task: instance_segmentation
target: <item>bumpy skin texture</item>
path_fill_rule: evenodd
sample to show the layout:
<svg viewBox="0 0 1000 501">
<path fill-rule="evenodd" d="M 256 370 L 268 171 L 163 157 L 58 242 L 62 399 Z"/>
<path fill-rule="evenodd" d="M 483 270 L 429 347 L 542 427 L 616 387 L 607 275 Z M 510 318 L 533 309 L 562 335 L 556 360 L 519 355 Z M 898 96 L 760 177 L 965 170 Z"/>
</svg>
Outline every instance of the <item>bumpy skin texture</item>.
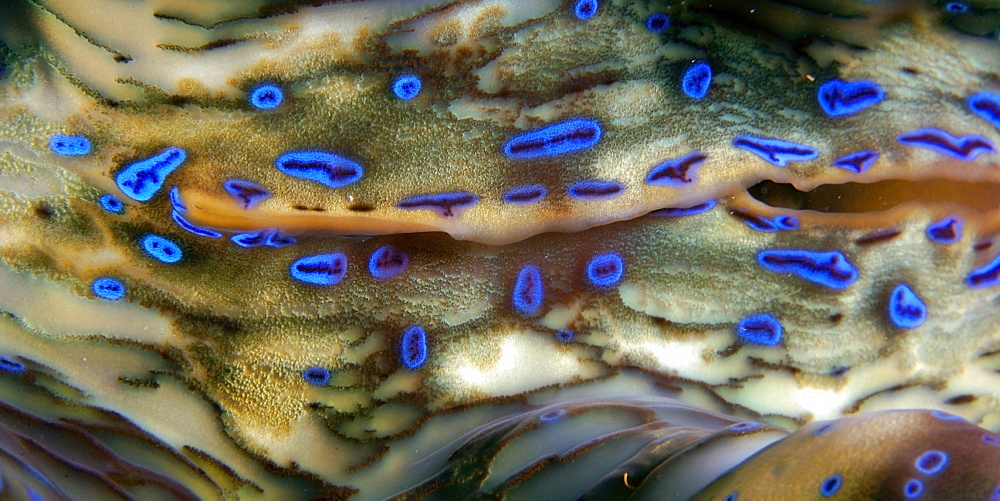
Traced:
<svg viewBox="0 0 1000 501">
<path fill-rule="evenodd" d="M 586 20 L 575 16 L 575 1 L 426 1 L 418 2 L 216 2 L 116 5 L 114 21 L 99 14 L 109 8 L 38 1 L 6 2 L 0 17 L 4 70 L 0 86 L 0 367 L 9 414 L 2 448 L 16 494 L 73 492 L 66 468 L 115 455 L 136 468 L 127 480 L 93 468 L 87 477 L 122 496 L 137 495 L 147 482 L 183 497 L 387 496 L 455 485 L 458 493 L 503 492 L 559 469 L 510 467 L 555 452 L 518 447 L 469 460 L 475 475 L 506 471 L 486 486 L 439 474 L 462 436 L 496 419 L 531 419 L 538 408 L 571 398 L 679 397 L 694 418 L 712 411 L 792 429 L 812 421 L 887 409 L 942 408 L 991 431 L 1000 428 L 1000 336 L 998 247 L 1000 54 L 989 12 L 954 13 L 917 2 L 832 2 L 805 12 L 793 2 L 605 2 Z M 71 420 L 79 443 L 66 449 L 45 442 L 27 454 L 13 445 L 37 423 Z M 889 296 L 903 282 L 928 310 L 922 324 L 904 329 L 894 324 Z M 740 342 L 739 321 L 763 313 L 781 323 L 780 341 L 773 345 Z M 701 100 L 686 96 L 681 79 L 694 60 L 711 64 L 712 84 Z M 143 249 L 148 234 L 175 243 L 181 259 L 165 262 Z M 264 83 L 280 87 L 283 100 L 272 108 L 256 108 L 249 96 Z M 67 156 L 50 145 L 54 135 L 87 138 L 90 151 Z M 412 99 L 397 99 L 391 85 L 401 75 L 418 75 L 422 88 Z M 959 235 L 931 239 L 927 227 L 951 217 L 961 220 Z M 118 300 L 94 294 L 94 281 L 117 279 L 125 292 Z M 154 466 L 130 455 L 138 446 L 171 450 Z M 881 426 L 857 425 L 885 438 L 914 432 L 915 416 L 888 433 Z M 752 453 L 734 445 L 712 448 L 735 465 Z M 669 28 L 653 33 L 645 23 L 657 11 L 670 17 Z M 840 450 L 836 454 L 877 462 L 878 450 Z M 372 254 L 388 245 L 394 252 L 375 261 L 393 274 L 371 271 Z M 725 470 L 678 488 L 692 495 Z M 642 403 L 631 406 L 648 423 L 664 421 Z M 316 366 L 330 371 L 324 385 L 303 374 Z M 124 204 L 118 213 L 101 206 L 108 193 Z M 504 196 L 525 185 L 535 188 L 513 203 Z M 598 439 L 606 432 L 585 421 L 582 433 Z M 150 158 L 176 151 L 167 169 Z M 524 285 L 517 277 L 528 265 L 538 270 Z M 859 496 L 885 487 L 853 487 L 843 483 Z M 776 449 L 794 457 L 792 437 Z M 684 471 L 664 466 L 661 479 Z"/>
</svg>

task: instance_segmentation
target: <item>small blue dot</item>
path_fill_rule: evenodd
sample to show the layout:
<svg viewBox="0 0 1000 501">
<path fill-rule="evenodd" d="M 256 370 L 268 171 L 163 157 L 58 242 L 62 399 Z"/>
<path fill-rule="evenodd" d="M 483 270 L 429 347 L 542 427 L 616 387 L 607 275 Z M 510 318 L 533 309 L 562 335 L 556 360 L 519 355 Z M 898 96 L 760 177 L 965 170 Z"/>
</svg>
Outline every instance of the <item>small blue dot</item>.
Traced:
<svg viewBox="0 0 1000 501">
<path fill-rule="evenodd" d="M 400 341 L 400 356 L 405 365 L 413 371 L 423 365 L 426 360 L 428 353 L 427 339 L 425 330 L 418 325 L 412 325 L 403 334 Z"/>
<path fill-rule="evenodd" d="M 60 134 L 55 134 L 50 138 L 49 145 L 50 149 L 55 153 L 62 156 L 80 156 L 88 154 L 91 150 L 91 145 L 89 139 L 83 136 L 72 136 Z"/>
<path fill-rule="evenodd" d="M 615 253 L 609 253 L 594 257 L 588 264 L 586 272 L 589 280 L 593 285 L 604 287 L 612 286 L 618 283 L 622 278 L 624 271 L 624 263 L 621 257 Z"/>
<path fill-rule="evenodd" d="M 842 485 L 843 481 L 841 475 L 835 474 L 824 480 L 820 487 L 820 492 L 823 497 L 830 497 L 838 491 Z"/>
<path fill-rule="evenodd" d="M 731 426 L 730 430 L 737 433 L 746 433 L 754 431 L 760 428 L 761 425 L 759 423 L 749 422 L 742 422 Z"/>
<path fill-rule="evenodd" d="M 554 409 L 543 412 L 539 417 L 539 421 L 547 423 L 557 420 L 565 416 L 566 412 L 564 409 Z"/>
<path fill-rule="evenodd" d="M 689 97 L 696 99 L 701 99 L 706 96 L 710 88 L 711 82 L 713 77 L 711 68 L 706 62 L 697 62 L 687 69 L 682 78 L 682 91 Z"/>
<path fill-rule="evenodd" d="M 725 501 L 738 501 L 738 492 L 734 492 L 730 494 L 725 498 Z"/>
<path fill-rule="evenodd" d="M 176 263 L 182 259 L 183 254 L 179 246 L 173 242 L 163 237 L 157 235 L 149 234 L 144 237 L 141 243 L 143 248 L 149 255 L 162 262 L 167 263 Z"/>
<path fill-rule="evenodd" d="M 948 455 L 942 451 L 934 450 L 929 450 L 917 458 L 914 463 L 915 467 L 922 473 L 928 475 L 936 474 L 942 471 L 948 463 Z"/>
<path fill-rule="evenodd" d="M 582 20 L 586 20 L 592 17 L 596 14 L 598 7 L 598 0 L 578 0 L 576 3 L 574 12 L 577 17 Z"/>
<path fill-rule="evenodd" d="M 329 370 L 323 367 L 317 366 L 306 368 L 302 373 L 303 379 L 310 384 L 317 386 L 324 386 L 330 379 L 331 375 Z"/>
<path fill-rule="evenodd" d="M 904 488 L 904 494 L 906 498 L 910 499 L 914 499 L 918 497 L 923 493 L 924 487 L 923 483 L 919 480 L 915 479 L 910 479 L 906 484 Z"/>
<path fill-rule="evenodd" d="M 649 31 L 656 33 L 660 33 L 669 27 L 669 19 L 667 15 L 663 13 L 652 13 L 647 19 L 646 26 Z"/>
<path fill-rule="evenodd" d="M 124 211 L 124 206 L 122 202 L 112 195 L 108 194 L 100 196 L 99 201 L 100 205 L 107 211 L 112 213 L 119 214 Z"/>
<path fill-rule="evenodd" d="M 943 411 L 937 410 L 931 411 L 931 415 L 937 419 L 944 421 L 953 422 L 957 422 L 966 421 L 963 417 L 948 413 Z"/>
<path fill-rule="evenodd" d="M 571 342 L 574 336 L 574 332 L 567 330 L 560 330 L 556 332 L 555 336 L 557 340 L 563 343 L 567 343 Z"/>
<path fill-rule="evenodd" d="M 111 278 L 99 278 L 92 283 L 92 291 L 98 296 L 105 299 L 114 301 L 120 299 L 125 295 L 126 289 L 124 285 L 118 280 Z"/>
<path fill-rule="evenodd" d="M 774 316 L 765 313 L 750 316 L 743 318 L 736 327 L 737 333 L 742 341 L 746 343 L 770 346 L 778 345 L 782 339 L 783 329 L 781 324 Z"/>
<path fill-rule="evenodd" d="M 950 2 L 945 5 L 945 10 L 951 13 L 958 14 L 964 13 L 969 10 L 969 6 L 962 2 Z"/>
<path fill-rule="evenodd" d="M 410 100 L 416 97 L 419 93 L 422 87 L 422 81 L 417 75 L 407 74 L 399 77 L 395 79 L 392 85 L 393 92 L 400 100 Z"/>
<path fill-rule="evenodd" d="M 255 88 L 250 95 L 250 102 L 255 108 L 262 109 L 273 109 L 279 106 L 283 100 L 283 93 L 280 87 L 273 84 L 264 84 Z"/>
<path fill-rule="evenodd" d="M 403 272 L 407 267 L 409 262 L 407 254 L 389 245 L 385 245 L 375 250 L 370 257 L 368 265 L 371 275 L 375 278 L 381 280 L 387 279 L 395 276 Z"/>
</svg>

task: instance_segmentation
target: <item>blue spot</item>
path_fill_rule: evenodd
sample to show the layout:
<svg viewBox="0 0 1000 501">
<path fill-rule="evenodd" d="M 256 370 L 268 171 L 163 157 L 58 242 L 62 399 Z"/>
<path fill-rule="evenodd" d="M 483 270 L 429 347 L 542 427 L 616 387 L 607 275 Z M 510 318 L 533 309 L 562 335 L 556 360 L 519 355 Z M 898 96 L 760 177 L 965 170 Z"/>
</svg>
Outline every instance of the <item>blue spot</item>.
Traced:
<svg viewBox="0 0 1000 501">
<path fill-rule="evenodd" d="M 433 210 L 441 217 L 456 217 L 460 215 L 462 211 L 478 203 L 479 197 L 473 193 L 469 192 L 449 192 L 441 193 L 420 195 L 404 199 L 397 203 L 398 208 L 410 210 L 418 210 L 422 209 Z"/>
<path fill-rule="evenodd" d="M 927 236 L 932 242 L 944 245 L 948 245 L 956 243 L 961 240 L 963 232 L 963 221 L 957 217 L 950 217 L 934 222 L 927 227 L 926 232 Z"/>
<path fill-rule="evenodd" d="M 67 156 L 80 156 L 88 154 L 91 150 L 91 144 L 88 138 L 81 136 L 72 136 L 60 134 L 55 134 L 50 138 L 49 145 L 50 149 L 58 155 Z"/>
<path fill-rule="evenodd" d="M 582 20 L 586 20 L 594 16 L 598 8 L 598 0 L 577 0 L 574 11 L 576 16 L 577 17 Z"/>
<path fill-rule="evenodd" d="M 398 77 L 394 80 L 392 86 L 393 93 L 401 100 L 410 100 L 416 97 L 419 93 L 422 87 L 422 80 L 416 75 L 409 74 Z"/>
<path fill-rule="evenodd" d="M 967 285 L 971 288 L 980 288 L 991 287 L 1000 284 L 1000 255 L 987 264 L 973 271 L 966 279 Z"/>
<path fill-rule="evenodd" d="M 504 145 L 503 152 L 507 157 L 515 159 L 533 159 L 559 155 L 590 148 L 596 145 L 602 136 L 603 130 L 598 121 L 591 119 L 573 119 L 547 126 L 536 130 L 525 132 L 513 137 Z"/>
<path fill-rule="evenodd" d="M 707 154 L 699 151 L 694 151 L 678 158 L 667 160 L 652 168 L 646 176 L 645 182 L 650 185 L 678 187 L 687 185 L 696 181 L 695 172 L 707 158 Z"/>
<path fill-rule="evenodd" d="M 417 325 L 412 325 L 402 335 L 400 342 L 400 353 L 403 363 L 411 370 L 419 368 L 426 360 L 428 348 L 427 343 L 426 334 L 423 328 Z"/>
<path fill-rule="evenodd" d="M 609 253 L 596 256 L 589 261 L 586 271 L 588 280 L 593 284 L 597 286 L 604 287 L 612 286 L 618 283 L 622 278 L 624 271 L 624 263 L 621 257 L 615 253 Z"/>
<path fill-rule="evenodd" d="M 149 234 L 144 237 L 141 242 L 142 246 L 149 255 L 162 262 L 167 263 L 176 263 L 182 259 L 183 254 L 179 246 L 170 240 L 154 234 Z"/>
<path fill-rule="evenodd" d="M 910 146 L 922 147 L 966 161 L 971 161 L 983 153 L 991 153 L 995 151 L 993 143 L 985 137 L 976 135 L 967 135 L 960 137 L 953 136 L 948 132 L 934 128 L 922 128 L 902 134 L 896 139 L 902 144 Z"/>
<path fill-rule="evenodd" d="M 273 84 L 264 84 L 255 88 L 251 93 L 249 100 L 254 107 L 260 109 L 273 109 L 279 106 L 283 101 L 283 93 L 280 87 Z"/>
<path fill-rule="evenodd" d="M 166 177 L 183 163 L 186 158 L 186 150 L 176 147 L 171 147 L 156 155 L 130 164 L 117 174 L 116 179 L 117 185 L 126 195 L 135 200 L 144 202 L 152 198 L 162 186 Z"/>
<path fill-rule="evenodd" d="M 169 197 L 172 207 L 177 210 L 183 211 L 187 210 L 186 206 L 180 196 L 179 191 L 179 187 L 173 186 L 169 192 Z"/>
<path fill-rule="evenodd" d="M 950 13 L 957 14 L 965 13 L 969 10 L 969 6 L 967 4 L 960 2 L 950 2 L 945 5 L 945 10 Z"/>
<path fill-rule="evenodd" d="M 824 497 L 830 497 L 838 491 L 842 485 L 843 481 L 841 475 L 834 474 L 825 479 L 820 486 L 820 494 Z"/>
<path fill-rule="evenodd" d="M 278 170 L 291 176 L 313 181 L 332 188 L 340 188 L 351 184 L 359 180 L 362 176 L 364 171 L 362 166 L 354 161 L 336 154 L 319 151 L 296 151 L 283 154 L 277 158 L 275 163 Z"/>
<path fill-rule="evenodd" d="M 706 96 L 711 84 L 712 78 L 712 71 L 710 66 L 704 62 L 697 62 L 687 69 L 682 78 L 682 91 L 689 97 L 695 99 L 701 99 Z"/>
<path fill-rule="evenodd" d="M 747 433 L 757 430 L 762 426 L 758 423 L 750 422 L 743 422 L 732 425 L 728 428 L 732 432 L 740 434 Z"/>
<path fill-rule="evenodd" d="M 615 180 L 584 180 L 573 184 L 568 188 L 567 193 L 573 198 L 582 200 L 591 201 L 606 200 L 618 197 L 624 192 L 625 186 L 621 183 Z"/>
<path fill-rule="evenodd" d="M 943 411 L 937 410 L 933 410 L 931 413 L 932 417 L 942 421 L 955 422 L 962 422 L 966 420 L 960 416 L 954 415 Z"/>
<path fill-rule="evenodd" d="M 279 248 L 296 243 L 296 238 L 282 235 L 279 230 L 269 229 L 265 229 L 257 232 L 236 234 L 231 237 L 231 241 L 240 246 L 246 248 L 262 246 L 264 245 Z"/>
<path fill-rule="evenodd" d="M 182 216 L 178 210 L 173 210 L 171 215 L 176 224 L 185 230 L 199 236 L 211 238 L 220 238 L 224 235 L 218 232 L 204 228 L 199 227 L 189 222 Z"/>
<path fill-rule="evenodd" d="M 996 438 L 988 435 L 984 435 L 982 438 L 984 442 L 988 443 L 992 445 L 1000 445 L 1000 438 Z"/>
<path fill-rule="evenodd" d="M 882 89 L 877 83 L 870 81 L 845 82 L 840 80 L 834 79 L 823 84 L 819 87 L 817 95 L 820 106 L 829 116 L 836 117 L 853 114 L 880 103 L 884 98 L 884 93 Z"/>
<path fill-rule="evenodd" d="M 970 96 L 967 100 L 967 104 L 973 113 L 986 120 L 1000 130 L 1000 95 L 988 92 L 982 92 Z"/>
<path fill-rule="evenodd" d="M 509 204 L 527 205 L 536 203 L 547 196 L 547 191 L 545 187 L 540 185 L 525 185 L 510 189 L 502 197 L 503 201 Z"/>
<path fill-rule="evenodd" d="M 554 409 L 543 412 L 539 416 L 538 420 L 544 423 L 555 421 L 565 416 L 567 412 L 563 409 Z"/>
<path fill-rule="evenodd" d="M 515 308 L 520 312 L 529 315 L 534 314 L 541 305 L 544 297 L 544 287 L 542 282 L 540 270 L 535 265 L 526 265 L 518 273 L 512 292 L 512 301 Z"/>
<path fill-rule="evenodd" d="M 13 360 L 4 356 L 0 356 L 0 371 L 3 371 L 15 373 L 20 373 L 24 372 L 25 368 L 24 364 L 15 360 Z"/>
<path fill-rule="evenodd" d="M 302 378 L 308 383 L 317 386 L 324 386 L 329 382 L 331 375 L 329 370 L 324 367 L 317 366 L 313 366 L 305 369 L 302 373 Z"/>
<path fill-rule="evenodd" d="M 746 343 L 773 346 L 780 344 L 783 332 L 782 326 L 776 318 L 769 314 L 758 314 L 743 318 L 737 325 L 736 330 L 741 340 Z"/>
<path fill-rule="evenodd" d="M 289 269 L 292 277 L 300 281 L 316 285 L 329 286 L 339 283 L 345 276 L 347 269 L 347 259 L 344 253 L 331 253 L 303 257 L 293 262 Z"/>
<path fill-rule="evenodd" d="M 126 289 L 123 283 L 118 280 L 111 278 L 99 278 L 93 282 L 91 288 L 95 295 L 102 298 L 113 301 L 121 299 L 126 294 Z"/>
<path fill-rule="evenodd" d="M 558 330 L 555 335 L 557 340 L 563 343 L 567 343 L 571 342 L 574 336 L 574 332 L 567 330 Z"/>
<path fill-rule="evenodd" d="M 293 237 L 282 234 L 280 230 L 268 230 L 265 245 L 270 247 L 281 248 L 296 243 L 297 240 Z"/>
<path fill-rule="evenodd" d="M 928 475 L 933 475 L 942 471 L 948 462 L 948 455 L 942 451 L 934 450 L 929 450 L 916 459 L 914 465 L 922 473 Z"/>
<path fill-rule="evenodd" d="M 375 250 L 370 257 L 368 267 L 372 276 L 377 279 L 382 280 L 390 278 L 400 274 L 407 268 L 409 261 L 407 254 L 389 245 L 385 245 Z"/>
<path fill-rule="evenodd" d="M 667 15 L 663 13 L 653 13 L 647 18 L 646 25 L 648 30 L 655 33 L 659 33 L 668 28 L 670 23 Z"/>
<path fill-rule="evenodd" d="M 717 200 L 710 200 L 691 207 L 683 208 L 664 208 L 655 210 L 649 213 L 648 215 L 656 217 L 675 217 L 688 216 L 702 213 L 714 208 L 717 204 Z"/>
<path fill-rule="evenodd" d="M 819 251 L 795 249 L 776 249 L 761 251 L 758 255 L 758 262 L 767 270 L 779 273 L 790 273 L 818 284 L 835 289 L 844 289 L 854 283 L 858 277 L 858 273 L 856 269 L 840 251 Z"/>
<path fill-rule="evenodd" d="M 874 163 L 880 157 L 880 153 L 875 150 L 864 150 L 847 154 L 834 160 L 833 165 L 840 168 L 857 173 L 868 171 Z"/>
<path fill-rule="evenodd" d="M 911 479 L 904 485 L 904 496 L 909 499 L 914 499 L 918 497 L 923 493 L 924 487 L 923 483 L 919 480 L 915 479 Z"/>
<path fill-rule="evenodd" d="M 243 209 L 251 209 L 270 196 L 271 192 L 259 184 L 250 181 L 239 179 L 228 179 L 223 184 L 224 189 L 241 205 Z"/>
<path fill-rule="evenodd" d="M 799 227 L 799 221 L 796 217 L 787 215 L 778 215 L 773 218 L 774 223 L 779 229 L 788 231 L 797 230 Z"/>
<path fill-rule="evenodd" d="M 730 494 L 725 498 L 725 501 L 738 501 L 738 492 L 734 492 Z"/>
<path fill-rule="evenodd" d="M 889 304 L 889 314 L 892 321 L 896 327 L 905 329 L 916 328 L 923 324 L 927 316 L 927 307 L 911 288 L 905 284 L 898 284 L 891 293 Z"/>
<path fill-rule="evenodd" d="M 112 195 L 108 194 L 100 196 L 99 201 L 100 205 L 107 211 L 112 213 L 119 214 L 124 211 L 124 206 L 122 202 Z"/>
<path fill-rule="evenodd" d="M 748 151 L 779 167 L 785 167 L 789 161 L 805 161 L 814 159 L 819 155 L 819 151 L 807 145 L 777 139 L 745 135 L 741 135 L 733 140 L 733 145 Z"/>
</svg>

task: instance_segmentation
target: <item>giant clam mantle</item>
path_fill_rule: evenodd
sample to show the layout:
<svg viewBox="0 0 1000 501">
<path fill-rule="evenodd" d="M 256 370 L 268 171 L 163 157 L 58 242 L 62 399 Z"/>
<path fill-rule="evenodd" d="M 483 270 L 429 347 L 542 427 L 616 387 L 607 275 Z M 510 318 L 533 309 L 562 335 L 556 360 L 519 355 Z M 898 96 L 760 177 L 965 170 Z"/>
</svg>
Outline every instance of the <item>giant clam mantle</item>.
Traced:
<svg viewBox="0 0 1000 501">
<path fill-rule="evenodd" d="M 0 468 L 4 498 L 302 498 L 616 496 L 736 499 L 844 497 L 998 499 L 1000 492 L 1000 249 L 1000 155 L 1000 5 L 994 2 L 845 1 L 461 1 L 251 2 L 22 0 L 2 5 L 0 157 Z"/>
</svg>

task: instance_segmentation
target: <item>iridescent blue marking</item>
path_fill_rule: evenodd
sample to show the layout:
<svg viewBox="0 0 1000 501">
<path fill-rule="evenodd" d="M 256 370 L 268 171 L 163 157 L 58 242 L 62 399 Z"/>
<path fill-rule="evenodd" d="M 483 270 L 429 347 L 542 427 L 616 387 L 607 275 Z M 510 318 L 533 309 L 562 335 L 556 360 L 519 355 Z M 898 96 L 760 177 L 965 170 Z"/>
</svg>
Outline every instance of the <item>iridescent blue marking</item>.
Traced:
<svg viewBox="0 0 1000 501">
<path fill-rule="evenodd" d="M 838 158 L 832 162 L 834 166 L 856 173 L 860 173 L 869 170 L 874 163 L 880 157 L 880 153 L 875 150 L 864 150 L 847 154 Z"/>
<path fill-rule="evenodd" d="M 944 469 L 948 462 L 948 455 L 942 451 L 936 450 L 929 450 L 921 455 L 915 460 L 914 465 L 921 473 L 928 475 L 933 475 L 939 473 Z"/>
<path fill-rule="evenodd" d="M 778 273 L 790 273 L 815 283 L 834 289 L 844 289 L 854 283 L 858 277 L 857 269 L 850 263 L 841 251 L 818 251 L 799 249 L 774 249 L 761 251 L 758 255 L 758 262 L 767 270 Z"/>
<path fill-rule="evenodd" d="M 751 432 L 757 430 L 762 426 L 760 424 L 752 422 L 742 422 L 730 426 L 729 429 L 732 432 L 740 434 Z"/>
<path fill-rule="evenodd" d="M 966 12 L 969 10 L 969 6 L 962 2 L 950 2 L 945 5 L 945 10 L 953 14 L 961 14 Z"/>
<path fill-rule="evenodd" d="M 687 69 L 682 78 L 682 91 L 689 97 L 695 99 L 701 99 L 705 97 L 709 91 L 713 75 L 711 68 L 706 62 L 697 62 Z"/>
<path fill-rule="evenodd" d="M 931 241 L 938 244 L 947 245 L 953 244 L 958 242 L 962 239 L 963 231 L 963 220 L 957 217 L 953 216 L 931 223 L 926 230 L 926 234 Z"/>
<path fill-rule="evenodd" d="M 594 16 L 598 8 L 598 0 L 577 0 L 574 10 L 576 17 L 582 20 L 586 20 Z"/>
<path fill-rule="evenodd" d="M 733 140 L 733 145 L 750 152 L 779 167 L 785 167 L 789 161 L 805 161 L 814 159 L 819 155 L 819 151 L 810 146 L 778 139 L 745 135 L 741 135 Z"/>
<path fill-rule="evenodd" d="M 407 74 L 396 78 L 393 82 L 392 86 L 392 90 L 396 97 L 402 100 L 410 100 L 415 98 L 419 93 L 422 87 L 422 81 L 417 75 Z"/>
<path fill-rule="evenodd" d="M 904 496 L 908 499 L 914 499 L 919 497 L 923 493 L 924 487 L 923 482 L 917 479 L 910 479 L 905 485 L 903 490 Z"/>
<path fill-rule="evenodd" d="M 265 245 L 270 230 L 261 230 L 261 231 L 249 233 L 242 233 L 234 235 L 229 239 L 234 243 L 245 248 L 255 247 Z"/>
<path fill-rule="evenodd" d="M 891 293 L 889 304 L 889 311 L 890 319 L 897 328 L 909 329 L 918 327 L 925 322 L 928 312 L 927 308 L 925 304 L 907 284 L 898 284 Z"/>
<path fill-rule="evenodd" d="M 298 241 L 293 237 L 285 235 L 279 230 L 271 230 L 267 232 L 265 244 L 270 247 L 279 248 L 294 244 Z"/>
<path fill-rule="evenodd" d="M 773 218 L 774 223 L 779 229 L 788 231 L 797 230 L 799 227 L 799 221 L 796 217 L 788 215 L 778 215 Z"/>
<path fill-rule="evenodd" d="M 624 271 L 624 263 L 620 255 L 613 253 L 609 253 L 596 256 L 589 261 L 586 271 L 586 274 L 589 281 L 593 284 L 600 287 L 608 287 L 617 284 L 622 278 Z"/>
<path fill-rule="evenodd" d="M 783 329 L 781 324 L 774 316 L 765 313 L 748 316 L 740 320 L 736 327 L 737 334 L 744 343 L 772 346 L 778 345 L 781 341 L 783 333 Z"/>
<path fill-rule="evenodd" d="M 81 136 L 74 136 L 59 134 L 55 134 L 50 139 L 49 144 L 50 150 L 58 155 L 65 156 L 82 156 L 88 154 L 91 150 L 91 144 L 88 138 Z"/>
<path fill-rule="evenodd" d="M 216 231 L 196 226 L 185 219 L 178 210 L 173 210 L 171 213 L 172 218 L 177 225 L 189 232 L 198 236 L 213 238 L 220 238 L 224 235 Z"/>
<path fill-rule="evenodd" d="M 836 79 L 823 83 L 818 89 L 817 96 L 820 106 L 827 115 L 835 117 L 853 114 L 880 103 L 884 98 L 884 93 L 882 89 L 877 83 L 870 81 L 862 81 L 846 82 Z"/>
<path fill-rule="evenodd" d="M 655 33 L 659 33 L 668 28 L 670 23 L 667 15 L 663 13 L 653 13 L 647 18 L 646 25 L 648 30 Z"/>
<path fill-rule="evenodd" d="M 169 197 L 172 207 L 176 210 L 186 211 L 187 209 L 182 200 L 179 193 L 179 187 L 173 186 L 169 191 Z"/>
<path fill-rule="evenodd" d="M 545 187 L 541 185 L 526 185 L 513 188 L 506 192 L 502 197 L 503 201 L 508 204 L 527 205 L 533 204 L 539 202 L 547 196 L 547 191 Z"/>
<path fill-rule="evenodd" d="M 223 184 L 224 188 L 236 201 L 240 203 L 243 209 L 251 209 L 270 196 L 271 192 L 264 187 L 251 181 L 239 179 L 228 179 Z"/>
<path fill-rule="evenodd" d="M 18 374 L 24 372 L 25 368 L 24 364 L 18 361 L 9 358 L 4 356 L 0 356 L 0 371 L 10 372 Z"/>
<path fill-rule="evenodd" d="M 116 177 L 116 183 L 123 193 L 135 200 L 144 202 L 152 198 L 162 186 L 166 177 L 182 164 L 186 158 L 186 150 L 176 147 L 171 147 L 156 155 L 130 164 L 118 173 Z"/>
<path fill-rule="evenodd" d="M 347 259 L 344 253 L 329 253 L 302 257 L 292 263 L 290 267 L 290 273 L 292 277 L 300 281 L 315 285 L 330 286 L 337 284 L 344 278 L 347 270 Z"/>
<path fill-rule="evenodd" d="M 255 88 L 251 93 L 249 99 L 250 103 L 256 108 L 261 109 L 273 109 L 278 107 L 283 101 L 283 91 L 277 85 L 271 84 L 264 84 Z"/>
<path fill-rule="evenodd" d="M 100 205 L 107 211 L 112 213 L 119 214 L 124 211 L 124 206 L 122 202 L 114 196 L 109 194 L 105 194 L 100 197 L 99 200 Z"/>
<path fill-rule="evenodd" d="M 943 421 L 954 422 L 966 422 L 967 420 L 962 417 L 942 411 L 938 410 L 932 410 L 931 415 L 935 418 Z"/>
<path fill-rule="evenodd" d="M 543 412 L 539 416 L 538 420 L 544 423 L 555 421 L 565 416 L 566 412 L 564 409 L 554 409 Z"/>
<path fill-rule="evenodd" d="M 695 172 L 707 158 L 707 154 L 699 151 L 694 151 L 675 159 L 666 160 L 651 169 L 645 179 L 646 184 L 661 186 L 680 187 L 689 185 L 693 183 L 697 180 Z"/>
<path fill-rule="evenodd" d="M 827 478 L 821 483 L 819 491 L 823 497 L 829 497 L 835 494 L 841 488 L 843 481 L 841 475 L 835 474 Z"/>
<path fill-rule="evenodd" d="M 317 386 L 323 386 L 327 384 L 331 377 L 331 373 L 327 368 L 318 366 L 311 366 L 302 371 L 302 378 L 309 384 Z"/>
<path fill-rule="evenodd" d="M 336 154 L 320 151 L 295 151 L 283 154 L 276 159 L 275 164 L 279 171 L 298 178 L 314 181 L 332 188 L 340 188 L 351 184 L 361 179 L 364 171 L 363 167 L 354 161 Z"/>
<path fill-rule="evenodd" d="M 675 217 L 688 216 L 702 213 L 712 209 L 717 205 L 717 200 L 709 200 L 703 203 L 687 208 L 664 208 L 655 210 L 649 213 L 648 215 L 656 217 Z"/>
<path fill-rule="evenodd" d="M 172 241 L 166 238 L 153 234 L 149 234 L 144 237 L 141 242 L 142 247 L 149 255 L 158 260 L 165 263 L 175 263 L 181 260 L 183 255 L 180 247 Z"/>
<path fill-rule="evenodd" d="M 370 257 L 368 264 L 369 271 L 374 278 L 381 280 L 387 279 L 400 274 L 407 268 L 409 261 L 407 254 L 389 245 L 384 245 L 375 250 Z"/>
<path fill-rule="evenodd" d="M 934 128 L 922 128 L 902 134 L 896 139 L 902 144 L 910 146 L 922 147 L 966 161 L 972 161 L 981 154 L 996 152 L 993 143 L 985 137 L 976 135 L 968 135 L 957 137 L 943 130 Z"/>
<path fill-rule="evenodd" d="M 540 270 L 536 266 L 528 264 L 521 268 L 517 276 L 512 293 L 512 302 L 516 310 L 527 315 L 532 315 L 538 310 L 542 303 L 544 296 L 544 286 L 542 282 Z"/>
<path fill-rule="evenodd" d="M 1000 445 L 1000 438 L 998 438 L 992 437 L 988 435 L 984 435 L 982 438 L 984 442 L 988 443 L 992 445 Z"/>
<path fill-rule="evenodd" d="M 583 180 L 570 185 L 566 192 L 571 196 L 576 199 L 588 201 L 596 201 L 613 199 L 621 195 L 624 191 L 625 187 L 621 182 L 614 180 Z"/>
<path fill-rule="evenodd" d="M 999 255 L 987 264 L 973 271 L 966 279 L 967 285 L 971 288 L 982 288 L 991 287 L 1000 284 L 1000 255 Z"/>
<path fill-rule="evenodd" d="M 567 343 L 571 342 L 574 336 L 574 332 L 567 330 L 558 330 L 555 335 L 557 340 L 563 343 Z"/>
<path fill-rule="evenodd" d="M 573 119 L 553 124 L 536 130 L 522 133 L 513 137 L 504 145 L 503 152 L 507 157 L 515 159 L 535 159 L 569 153 L 590 148 L 596 145 L 602 136 L 603 130 L 599 122 L 592 119 Z"/>
<path fill-rule="evenodd" d="M 738 501 L 738 492 L 733 492 L 728 495 L 725 499 L 725 501 Z"/>
<path fill-rule="evenodd" d="M 426 360 L 428 351 L 426 334 L 423 328 L 417 325 L 412 325 L 402 335 L 400 342 L 400 356 L 402 361 L 409 369 L 413 370 L 418 368 L 423 365 Z"/>
<path fill-rule="evenodd" d="M 967 100 L 967 104 L 973 113 L 989 122 L 996 128 L 1000 129 L 1000 95 L 988 92 L 981 92 L 971 95 Z"/>
<path fill-rule="evenodd" d="M 91 288 L 95 295 L 104 299 L 115 301 L 121 299 L 126 294 L 126 289 L 123 283 L 116 279 L 106 277 L 97 279 L 93 282 Z"/>
<path fill-rule="evenodd" d="M 458 217 L 464 210 L 477 204 L 480 198 L 475 194 L 470 192 L 448 192 L 442 193 L 420 195 L 404 199 L 397 203 L 398 208 L 410 210 L 434 210 L 440 217 Z"/>
<path fill-rule="evenodd" d="M 833 423 L 829 423 L 822 426 L 813 432 L 813 436 L 820 436 L 824 434 L 828 431 L 833 428 Z"/>
</svg>

